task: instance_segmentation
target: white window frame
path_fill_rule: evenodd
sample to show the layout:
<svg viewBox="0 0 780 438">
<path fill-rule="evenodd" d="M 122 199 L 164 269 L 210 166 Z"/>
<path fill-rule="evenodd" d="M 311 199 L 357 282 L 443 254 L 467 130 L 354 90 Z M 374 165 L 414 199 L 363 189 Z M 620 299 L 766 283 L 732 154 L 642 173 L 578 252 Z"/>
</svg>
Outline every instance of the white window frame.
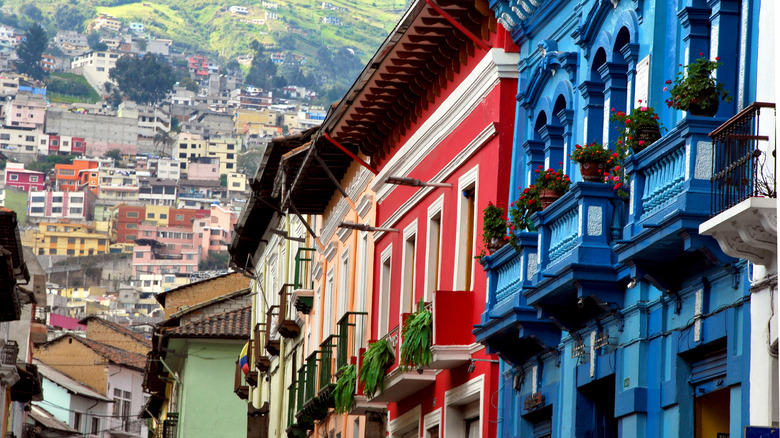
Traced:
<svg viewBox="0 0 780 438">
<path fill-rule="evenodd" d="M 323 300 L 322 334 L 321 339 L 325 339 L 329 335 L 333 333 L 331 331 L 333 314 L 333 307 L 331 304 L 333 299 L 335 284 L 335 267 L 331 267 L 327 272 Z"/>
<path fill-rule="evenodd" d="M 421 405 L 418 405 L 394 419 L 388 422 L 388 432 L 389 438 L 399 438 L 407 434 L 416 427 L 418 437 L 420 436 L 421 416 Z"/>
<path fill-rule="evenodd" d="M 368 232 L 362 231 L 358 233 L 358 242 L 355 257 L 357 264 L 355 292 L 354 309 L 357 312 L 366 312 L 366 301 L 368 285 L 368 275 L 367 262 L 370 258 L 368 246 Z M 366 320 L 367 316 L 357 316 L 356 323 L 354 341 L 355 346 L 354 351 L 358 351 L 364 345 Z"/>
<path fill-rule="evenodd" d="M 346 247 L 341 256 L 341 261 L 339 269 L 339 292 L 338 310 L 337 321 L 341 319 L 348 310 L 349 285 L 350 271 L 349 273 L 350 253 L 350 248 Z"/>
<path fill-rule="evenodd" d="M 472 271 L 470 277 L 470 284 L 465 285 L 465 267 L 468 263 L 468 258 L 473 258 L 473 254 L 466 254 L 464 249 L 466 245 L 464 241 L 468 234 L 461 223 L 463 217 L 464 217 L 467 206 L 464 202 L 463 190 L 474 189 L 474 203 L 475 207 L 474 216 L 474 224 L 472 248 L 476 248 L 477 230 L 477 214 L 479 202 L 478 195 L 478 184 L 479 166 L 477 165 L 471 169 L 464 173 L 458 180 L 457 237 L 455 251 L 456 258 L 455 263 L 455 269 L 453 275 L 453 290 L 461 291 L 473 289 L 475 267 L 476 263 L 471 263 Z"/>
<path fill-rule="evenodd" d="M 482 432 L 485 419 L 484 416 L 485 411 L 484 406 L 485 401 L 484 392 L 484 375 L 480 375 L 457 387 L 451 389 L 445 392 L 444 401 L 444 424 L 443 431 L 440 426 L 440 434 L 449 438 L 465 438 L 464 427 L 464 422 L 467 418 L 462 412 L 461 407 L 466 406 L 478 400 L 479 411 L 479 438 L 482 438 Z"/>
<path fill-rule="evenodd" d="M 427 214 L 428 221 L 426 241 L 425 276 L 424 299 L 431 302 L 434 290 L 441 285 L 441 272 L 442 238 L 442 226 L 444 215 L 443 211 L 444 199 L 443 194 L 429 206 Z M 434 251 L 432 242 L 434 234 L 432 231 L 433 217 L 439 216 L 438 235 L 438 251 Z M 434 267 L 434 260 L 437 261 Z"/>
<path fill-rule="evenodd" d="M 417 240 L 418 222 L 416 218 L 411 224 L 404 228 L 403 235 L 402 266 L 402 281 L 400 293 L 399 313 L 399 321 L 402 320 L 400 316 L 404 313 L 409 313 L 413 312 L 415 308 L 414 303 L 415 299 L 416 280 L 417 274 L 416 270 L 417 260 Z M 407 303 L 411 306 L 407 309 L 404 308 Z M 410 248 L 410 240 L 414 240 L 413 241 Z M 411 294 L 411 303 L 409 301 Z M 411 266 L 407 264 L 411 262 Z"/>
<path fill-rule="evenodd" d="M 429 433 L 430 429 L 437 426 L 439 427 L 439 432 L 438 436 L 441 437 L 442 435 L 442 428 L 441 424 L 442 414 L 442 408 L 439 408 L 427 414 L 423 418 L 423 438 L 431 438 L 431 435 Z"/>
<path fill-rule="evenodd" d="M 380 338 L 389 332 L 389 313 L 390 299 L 392 284 L 392 243 L 386 249 L 382 251 L 380 258 L 380 266 L 379 301 L 377 306 L 378 320 L 378 337 Z M 389 269 L 385 273 L 385 265 L 389 264 Z"/>
</svg>

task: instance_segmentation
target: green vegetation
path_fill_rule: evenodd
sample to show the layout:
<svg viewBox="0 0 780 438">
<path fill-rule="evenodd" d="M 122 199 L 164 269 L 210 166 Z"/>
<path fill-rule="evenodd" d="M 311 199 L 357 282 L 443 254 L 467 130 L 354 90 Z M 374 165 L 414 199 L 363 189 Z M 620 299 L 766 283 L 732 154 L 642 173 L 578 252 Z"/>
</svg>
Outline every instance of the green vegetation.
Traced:
<svg viewBox="0 0 780 438">
<path fill-rule="evenodd" d="M 335 404 L 335 413 L 348 413 L 354 405 L 354 400 L 357 376 L 356 367 L 353 363 L 352 365 L 344 366 L 338 371 L 339 376 L 333 391 L 333 396 Z"/>
<path fill-rule="evenodd" d="M 85 78 L 81 75 L 70 73 L 51 73 L 47 82 L 47 96 L 51 102 L 72 103 L 95 103 L 100 101 L 100 96 L 89 84 Z"/>
<path fill-rule="evenodd" d="M 254 39 L 266 46 L 266 53 L 278 49 L 304 60 L 299 64 L 303 75 L 315 76 L 318 83 L 330 86 L 340 85 L 328 100 L 341 97 L 341 92 L 352 83 L 358 70 L 339 64 L 338 60 L 329 65 L 324 65 L 317 59 L 319 50 L 324 47 L 334 53 L 344 50 L 353 55 L 361 67 L 373 54 L 406 8 L 408 0 L 329 0 L 335 9 L 322 9 L 321 3 L 308 0 L 276 0 L 277 9 L 263 8 L 261 0 L 251 0 L 244 3 L 249 9 L 248 15 L 232 14 L 228 9 L 236 3 L 231 0 L 163 0 L 145 1 L 119 0 L 53 0 L 49 2 L 36 3 L 37 12 L 30 7 L 32 1 L 11 6 L 18 20 L 41 16 L 45 22 L 59 24 L 47 26 L 51 30 L 83 27 L 100 12 L 115 16 L 127 24 L 131 22 L 143 22 L 147 32 L 156 37 L 172 39 L 175 43 L 174 51 L 187 53 L 200 52 L 219 59 L 223 66 L 240 55 L 253 54 L 250 44 Z M 323 24 L 325 16 L 340 19 L 341 25 Z"/>
<path fill-rule="evenodd" d="M 124 55 L 117 60 L 115 67 L 109 71 L 109 77 L 117 82 L 119 88 L 123 94 L 139 104 L 154 104 L 162 100 L 173 87 L 175 82 L 171 65 L 160 56 L 148 53 L 144 57 L 139 59 L 134 56 Z"/>
<path fill-rule="evenodd" d="M 418 304 L 418 310 L 410 315 L 406 320 L 403 327 L 402 334 L 403 341 L 401 347 L 400 354 L 401 358 L 400 362 L 405 371 L 411 368 L 421 368 L 426 366 L 432 361 L 432 354 L 431 349 L 433 333 L 432 322 L 432 313 L 425 308 L 425 304 L 422 297 Z"/>
<path fill-rule="evenodd" d="M 212 270 L 227 269 L 230 256 L 227 251 L 223 251 L 217 252 L 212 251 L 208 253 L 207 259 L 199 263 L 199 270 L 201 271 Z"/>
<path fill-rule="evenodd" d="M 26 165 L 26 169 L 31 170 L 48 173 L 53 169 L 56 164 L 72 164 L 73 160 L 76 156 L 74 155 L 68 155 L 64 156 L 58 155 L 48 155 L 46 156 Z"/>
<path fill-rule="evenodd" d="M 20 73 L 27 74 L 32 78 L 42 80 L 46 74 L 41 65 L 41 58 L 48 45 L 49 39 L 44 29 L 36 23 L 31 26 L 27 31 L 24 39 L 17 49 L 18 60 L 14 62 L 17 68 Z"/>
<path fill-rule="evenodd" d="M 395 355 L 392 347 L 387 340 L 381 339 L 376 342 L 371 344 L 363 355 L 363 360 L 361 368 L 359 372 L 359 378 L 364 386 L 364 393 L 369 397 L 373 397 L 377 392 L 382 393 L 384 390 L 384 381 L 386 368 L 393 363 Z"/>
</svg>

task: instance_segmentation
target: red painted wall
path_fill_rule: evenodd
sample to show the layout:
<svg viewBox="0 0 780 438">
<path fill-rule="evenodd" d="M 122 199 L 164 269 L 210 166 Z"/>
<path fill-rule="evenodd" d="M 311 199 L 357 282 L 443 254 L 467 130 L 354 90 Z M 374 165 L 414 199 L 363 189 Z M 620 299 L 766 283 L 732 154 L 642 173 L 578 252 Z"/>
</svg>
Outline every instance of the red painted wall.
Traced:
<svg viewBox="0 0 780 438">
<path fill-rule="evenodd" d="M 417 219 L 415 267 L 415 303 L 423 295 L 425 288 L 425 268 L 429 206 L 443 196 L 439 290 L 453 290 L 456 263 L 457 219 L 459 213 L 458 198 L 462 196 L 458 189 L 458 179 L 478 165 L 475 217 L 476 225 L 474 250 L 478 253 L 481 247 L 482 211 L 489 202 L 503 204 L 508 195 L 517 86 L 517 79 L 502 79 L 473 112 L 424 158 L 413 169 L 408 176 L 428 182 L 465 147 L 493 122 L 498 133 L 443 182 L 452 183 L 453 188 L 435 188 L 392 226 L 400 231 L 396 233 L 385 233 L 375 244 L 373 299 L 374 307 L 371 312 L 372 338 L 379 338 L 379 299 L 382 265 L 381 254 L 389 245 L 393 245 L 389 321 L 389 329 L 399 325 L 404 241 L 403 230 Z M 496 392 L 498 388 L 498 364 L 476 361 L 474 372 L 468 373 L 468 363 L 451 370 L 444 370 L 438 375 L 434 384 L 398 403 L 389 405 L 390 420 L 419 405 L 422 405 L 422 416 L 444 406 L 445 392 L 481 375 L 485 376 L 483 397 L 482 432 L 485 437 L 496 436 Z M 474 259 L 473 302 L 447 311 L 463 325 L 464 331 L 470 332 L 473 325 L 478 323 L 485 304 L 486 277 L 478 262 Z M 380 170 L 436 109 L 468 75 L 485 55 L 484 51 L 477 50 L 476 56 L 470 59 L 467 66 L 463 66 L 435 104 L 430 105 L 413 127 L 378 165 Z M 402 207 L 420 188 L 397 185 L 377 206 L 377 226 L 384 226 L 387 219 Z M 501 27 L 490 43 L 495 47 L 507 47 L 517 51 Z M 472 357 L 494 359 L 486 355 L 482 349 Z M 469 343 L 475 342 L 472 334 Z"/>
</svg>

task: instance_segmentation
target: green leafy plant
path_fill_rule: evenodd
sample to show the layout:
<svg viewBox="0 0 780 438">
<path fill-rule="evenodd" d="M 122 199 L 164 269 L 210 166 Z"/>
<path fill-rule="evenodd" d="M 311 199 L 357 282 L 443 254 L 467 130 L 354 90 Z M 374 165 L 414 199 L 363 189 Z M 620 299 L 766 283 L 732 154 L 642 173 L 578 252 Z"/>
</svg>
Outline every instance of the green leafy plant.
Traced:
<svg viewBox="0 0 780 438">
<path fill-rule="evenodd" d="M 589 144 L 582 146 L 580 144 L 575 145 L 575 150 L 572 152 L 571 157 L 572 161 L 579 163 L 591 162 L 600 163 L 607 163 L 611 157 L 611 151 L 607 149 L 600 143 L 593 142 Z"/>
<path fill-rule="evenodd" d="M 682 71 L 678 72 L 674 80 L 667 80 L 666 85 L 672 85 L 671 91 L 666 86 L 663 91 L 668 91 L 672 94 L 666 101 L 667 105 L 672 108 L 688 111 L 693 104 L 704 110 L 718 105 L 718 99 L 722 98 L 726 103 L 731 102 L 732 98 L 722 83 L 718 83 L 712 76 L 712 72 L 721 66 L 720 58 L 716 57 L 714 61 L 705 58 L 701 51 L 698 59 L 691 64 L 684 66 Z"/>
<path fill-rule="evenodd" d="M 521 231 L 526 230 L 531 231 L 535 231 L 530 218 L 533 213 L 543 210 L 539 198 L 540 190 L 553 190 L 562 193 L 568 191 L 571 184 L 570 177 L 563 172 L 562 169 L 554 170 L 551 168 L 544 171 L 542 165 L 535 171 L 539 174 L 534 183 L 525 188 L 518 199 L 510 204 L 509 213 L 509 226 L 510 232 L 509 241 L 517 250 L 517 246 L 514 237 L 514 230 Z"/>
<path fill-rule="evenodd" d="M 393 348 L 387 340 L 382 339 L 370 345 L 364 354 L 363 358 L 363 362 L 358 375 L 360 381 L 364 386 L 364 392 L 368 397 L 372 397 L 375 393 L 384 391 L 384 380 L 386 367 L 394 361 L 394 353 Z"/>
<path fill-rule="evenodd" d="M 402 331 L 402 336 L 403 340 L 400 351 L 401 361 L 401 365 L 405 371 L 411 368 L 421 368 L 426 366 L 432 361 L 432 355 L 431 348 L 433 335 L 432 318 L 432 314 L 429 310 L 425 309 L 425 304 L 422 297 L 418 304 L 418 309 L 407 318 Z"/>
<path fill-rule="evenodd" d="M 633 109 L 630 114 L 613 109 L 609 120 L 617 124 L 616 128 L 619 134 L 616 144 L 616 149 L 623 150 L 628 154 L 640 151 L 646 147 L 650 146 L 655 140 L 643 138 L 643 131 L 650 129 L 657 129 L 658 136 L 664 129 L 658 121 L 659 117 L 651 106 L 640 106 Z M 640 105 L 642 101 L 638 100 Z"/>
<path fill-rule="evenodd" d="M 357 376 L 356 366 L 354 364 L 341 367 L 338 372 L 339 376 L 333 391 L 333 396 L 335 403 L 335 409 L 336 413 L 346 413 L 350 411 L 354 405 L 354 400 Z"/>
<path fill-rule="evenodd" d="M 473 257 L 481 261 L 481 258 L 487 255 L 486 249 L 492 252 L 500 248 L 509 238 L 507 235 L 508 220 L 504 208 L 489 202 L 487 206 L 483 209 L 483 230 L 482 237 L 483 247 L 478 254 Z"/>
</svg>

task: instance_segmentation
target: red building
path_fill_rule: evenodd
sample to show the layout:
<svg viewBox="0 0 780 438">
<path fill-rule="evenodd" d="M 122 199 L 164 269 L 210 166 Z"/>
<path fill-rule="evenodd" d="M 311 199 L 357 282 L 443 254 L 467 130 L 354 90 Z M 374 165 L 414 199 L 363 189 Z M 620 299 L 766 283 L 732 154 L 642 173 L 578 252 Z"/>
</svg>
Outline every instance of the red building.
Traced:
<svg viewBox="0 0 780 438">
<path fill-rule="evenodd" d="M 15 187 L 26 192 L 35 191 L 41 191 L 45 189 L 45 173 L 36 171 L 28 170 L 24 168 L 24 164 L 20 163 L 12 163 L 8 162 L 6 166 L 5 175 L 5 185 Z"/>
<path fill-rule="evenodd" d="M 172 227 L 193 227 L 193 221 L 197 218 L 206 217 L 205 210 L 183 209 L 179 209 L 171 208 L 168 217 L 168 224 Z"/>
<path fill-rule="evenodd" d="M 517 85 L 518 50 L 505 30 L 497 25 L 490 10 L 479 11 L 473 2 L 448 2 L 443 8 L 417 0 L 336 109 L 330 110 L 342 116 L 323 125 L 329 137 L 346 148 L 359 144 L 378 173 L 372 181 L 377 207 L 373 271 L 373 294 L 370 314 L 372 342 L 385 339 L 395 351 L 396 361 L 387 369 L 382 393 L 357 398 L 359 413 L 386 404 L 389 415 L 388 431 L 389 437 L 496 436 L 497 412 L 495 405 L 499 371 L 498 358 L 488 354 L 471 333 L 485 307 L 486 276 L 474 257 L 481 249 L 482 210 L 490 203 L 507 199 L 512 151 Z M 422 299 L 433 314 L 432 363 L 406 372 L 399 362 L 404 321 Z"/>
<path fill-rule="evenodd" d="M 208 76 L 208 57 L 201 55 L 197 55 L 189 57 L 189 69 L 190 73 L 197 76 L 206 77 Z"/>
<path fill-rule="evenodd" d="M 141 222 L 145 220 L 146 212 L 145 207 L 141 206 L 142 207 L 124 205 L 120 205 L 118 209 L 117 222 L 117 243 L 127 243 L 134 242 L 138 237 L 138 229 Z"/>
</svg>

